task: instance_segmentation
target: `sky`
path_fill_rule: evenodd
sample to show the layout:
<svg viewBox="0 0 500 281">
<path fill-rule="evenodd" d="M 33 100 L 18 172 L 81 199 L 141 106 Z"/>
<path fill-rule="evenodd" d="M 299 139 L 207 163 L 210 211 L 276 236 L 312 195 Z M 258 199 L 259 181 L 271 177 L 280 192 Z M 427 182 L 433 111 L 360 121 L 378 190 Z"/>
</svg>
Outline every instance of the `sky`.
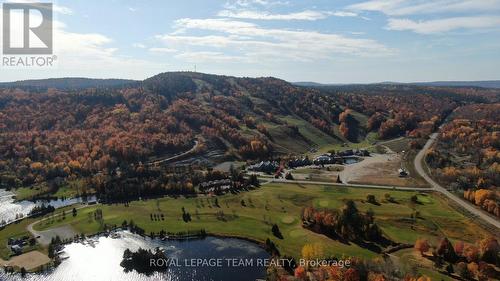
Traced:
<svg viewBox="0 0 500 281">
<path fill-rule="evenodd" d="M 389 81 L 406 82 L 451 80 L 500 80 L 500 0 L 354 0 L 350 1 L 338 0 L 184 0 L 180 1 L 144 0 L 129 1 L 125 0 L 77 0 L 67 1 L 59 0 L 54 2 L 54 53 L 57 57 L 57 66 L 38 69 L 34 67 L 0 68 L 0 81 L 7 81 L 61 77 L 122 78 L 141 80 L 159 73 L 169 71 L 190 71 L 248 77 L 272 76 L 290 81 L 310 81 L 324 83 L 365 83 Z"/>
</svg>

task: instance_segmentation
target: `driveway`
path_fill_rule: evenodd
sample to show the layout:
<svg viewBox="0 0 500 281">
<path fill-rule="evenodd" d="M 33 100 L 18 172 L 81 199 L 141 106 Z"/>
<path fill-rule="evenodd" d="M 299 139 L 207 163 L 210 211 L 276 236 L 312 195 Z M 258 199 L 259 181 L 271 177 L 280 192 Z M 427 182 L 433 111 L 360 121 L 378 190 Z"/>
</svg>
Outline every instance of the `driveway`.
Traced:
<svg viewBox="0 0 500 281">
<path fill-rule="evenodd" d="M 71 226 L 67 225 L 66 225 L 59 227 L 53 228 L 43 231 L 37 231 L 33 229 L 33 225 L 39 222 L 36 222 L 29 225 L 28 225 L 27 229 L 37 240 L 41 245 L 46 246 L 50 244 L 51 240 L 57 236 L 58 236 L 63 240 L 74 238 L 77 233 L 75 232 Z"/>
</svg>

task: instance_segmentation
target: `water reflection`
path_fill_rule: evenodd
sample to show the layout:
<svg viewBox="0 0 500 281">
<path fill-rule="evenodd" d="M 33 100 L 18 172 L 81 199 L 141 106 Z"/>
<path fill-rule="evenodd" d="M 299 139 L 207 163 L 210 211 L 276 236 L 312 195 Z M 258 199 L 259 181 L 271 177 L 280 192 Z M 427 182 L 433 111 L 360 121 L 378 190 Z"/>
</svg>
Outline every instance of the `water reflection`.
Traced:
<svg viewBox="0 0 500 281">
<path fill-rule="evenodd" d="M 121 237 L 116 239 L 100 237 L 94 245 L 75 243 L 65 246 L 63 255 L 68 257 L 54 271 L 43 274 L 29 274 L 23 279 L 18 275 L 4 275 L 0 272 L 0 280 L 15 281 L 25 280 L 30 281 L 98 281 L 102 280 L 139 281 L 164 280 L 169 281 L 220 281 L 253 281 L 259 278 L 265 278 L 265 268 L 257 265 L 244 267 L 230 267 L 224 262 L 222 267 L 185 267 L 185 260 L 194 259 L 211 259 L 215 258 L 226 259 L 250 259 L 256 261 L 270 257 L 265 251 L 254 244 L 243 240 L 235 239 L 209 237 L 202 240 L 176 241 L 163 241 L 156 239 L 143 238 L 128 232 L 120 232 Z M 168 257 L 179 260 L 180 267 L 171 266 L 166 273 L 156 273 L 149 277 L 135 272 L 125 273 L 120 265 L 124 250 L 128 248 L 135 251 L 139 248 L 151 249 L 162 247 L 166 252 Z"/>
<path fill-rule="evenodd" d="M 26 216 L 35 206 L 39 206 L 43 204 L 47 205 L 49 204 L 56 208 L 59 208 L 83 202 L 84 200 L 83 198 L 73 198 L 61 200 L 62 199 L 54 200 L 39 200 L 34 202 L 28 201 L 21 201 L 15 202 L 14 196 L 16 195 L 13 192 L 0 189 L 0 222 L 4 221 L 8 223 L 14 220 L 21 215 Z M 96 200 L 95 197 L 90 197 L 85 200 Z"/>
<path fill-rule="evenodd" d="M 360 159 L 358 158 L 344 158 L 344 164 L 351 165 L 349 164 L 354 164 L 360 162 Z"/>
</svg>

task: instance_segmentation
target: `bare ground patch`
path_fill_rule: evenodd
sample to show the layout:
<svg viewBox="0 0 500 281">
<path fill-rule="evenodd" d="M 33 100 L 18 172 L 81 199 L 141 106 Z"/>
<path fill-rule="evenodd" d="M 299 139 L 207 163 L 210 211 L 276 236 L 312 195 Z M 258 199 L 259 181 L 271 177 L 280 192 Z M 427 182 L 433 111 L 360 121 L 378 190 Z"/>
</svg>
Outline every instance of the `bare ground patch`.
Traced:
<svg viewBox="0 0 500 281">
<path fill-rule="evenodd" d="M 389 154 L 372 154 L 372 156 L 366 158 L 362 161 L 358 163 L 346 166 L 346 168 L 340 174 L 342 181 L 347 183 L 364 184 L 386 185 L 391 186 L 423 187 L 426 186 L 414 178 L 411 174 L 406 177 L 400 177 L 398 170 L 403 166 L 402 154 L 396 153 L 391 153 Z"/>
<path fill-rule="evenodd" d="M 17 268 L 24 268 L 28 271 L 32 271 L 38 268 L 51 262 L 50 258 L 46 255 L 38 251 L 33 251 L 17 256 L 13 257 L 8 261 L 0 260 L 0 264 L 4 266 L 11 266 Z"/>
</svg>

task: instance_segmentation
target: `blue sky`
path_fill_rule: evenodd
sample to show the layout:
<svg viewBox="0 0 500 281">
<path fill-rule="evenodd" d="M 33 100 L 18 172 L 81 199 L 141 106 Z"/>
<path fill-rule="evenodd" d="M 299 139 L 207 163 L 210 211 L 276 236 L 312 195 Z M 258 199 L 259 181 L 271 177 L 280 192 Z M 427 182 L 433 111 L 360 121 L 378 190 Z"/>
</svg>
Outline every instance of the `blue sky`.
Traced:
<svg viewBox="0 0 500 281">
<path fill-rule="evenodd" d="M 55 53 L 58 57 L 57 67 L 46 69 L 0 69 L 0 81 L 56 77 L 82 77 L 143 79 L 163 71 L 194 70 L 195 66 L 201 72 L 240 76 L 272 76 L 291 81 L 311 81 L 327 83 L 338 83 L 396 81 L 477 80 L 500 79 L 500 0 L 375 0 L 369 1 L 305 0 L 301 1 L 283 0 L 249 0 L 119 1 L 64 1 L 55 1 Z"/>
</svg>

